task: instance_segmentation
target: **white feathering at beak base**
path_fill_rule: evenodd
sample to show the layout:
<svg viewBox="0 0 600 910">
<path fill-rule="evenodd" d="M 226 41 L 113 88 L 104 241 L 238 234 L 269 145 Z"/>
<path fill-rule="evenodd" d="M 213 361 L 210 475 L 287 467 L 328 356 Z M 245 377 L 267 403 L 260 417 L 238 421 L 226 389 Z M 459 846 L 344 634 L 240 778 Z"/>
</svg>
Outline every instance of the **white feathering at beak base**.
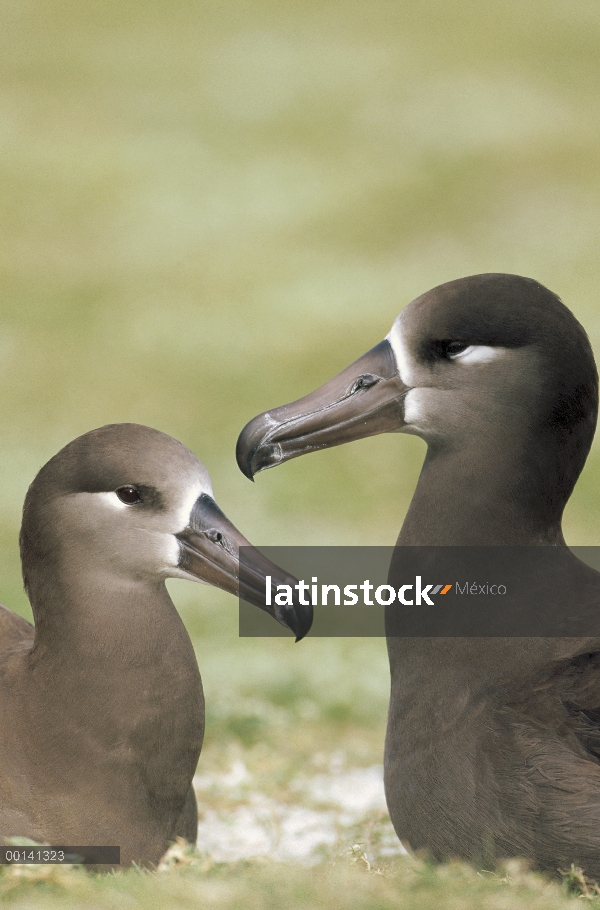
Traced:
<svg viewBox="0 0 600 910">
<path fill-rule="evenodd" d="M 386 338 L 392 349 L 401 381 L 408 387 L 414 387 L 416 383 L 415 376 L 415 366 L 412 360 L 404 338 L 401 323 L 401 315 L 395 321 L 391 329 Z"/>
</svg>

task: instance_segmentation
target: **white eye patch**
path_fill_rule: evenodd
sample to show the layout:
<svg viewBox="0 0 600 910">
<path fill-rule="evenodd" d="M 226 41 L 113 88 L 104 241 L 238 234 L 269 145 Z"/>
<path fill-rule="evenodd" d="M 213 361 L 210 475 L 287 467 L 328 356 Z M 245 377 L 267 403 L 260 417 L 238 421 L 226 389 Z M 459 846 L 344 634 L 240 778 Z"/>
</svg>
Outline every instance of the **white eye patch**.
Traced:
<svg viewBox="0 0 600 910">
<path fill-rule="evenodd" d="M 419 383 L 417 377 L 417 366 L 410 353 L 402 332 L 401 318 L 398 316 L 386 338 L 392 348 L 401 380 L 406 385 L 416 387 Z M 447 358 L 453 361 L 459 361 L 464 364 L 491 362 L 507 353 L 505 348 L 482 345 L 470 345 L 460 352 Z"/>
<path fill-rule="evenodd" d="M 124 510 L 131 507 L 130 505 L 121 501 L 115 492 L 111 491 L 109 492 L 101 492 L 94 494 L 98 497 L 105 503 L 111 507 L 117 509 Z"/>
<path fill-rule="evenodd" d="M 175 534 L 180 532 L 188 526 L 192 510 L 196 501 L 200 495 L 205 494 L 213 498 L 213 492 L 208 474 L 204 468 L 201 478 L 182 487 L 178 496 L 179 504 L 173 504 L 165 516 L 169 524 L 165 524 L 165 530 Z M 104 504 L 112 509 L 120 511 L 133 510 L 138 513 L 137 503 L 131 504 L 123 502 L 114 491 L 91 494 L 100 499 Z M 177 493 L 175 489 L 173 499 Z"/>
<path fill-rule="evenodd" d="M 462 363 L 480 363 L 489 362 L 503 355 L 506 349 L 484 345 L 469 345 L 465 350 L 454 355 L 449 355 L 449 359 L 453 361 L 459 361 Z"/>
</svg>

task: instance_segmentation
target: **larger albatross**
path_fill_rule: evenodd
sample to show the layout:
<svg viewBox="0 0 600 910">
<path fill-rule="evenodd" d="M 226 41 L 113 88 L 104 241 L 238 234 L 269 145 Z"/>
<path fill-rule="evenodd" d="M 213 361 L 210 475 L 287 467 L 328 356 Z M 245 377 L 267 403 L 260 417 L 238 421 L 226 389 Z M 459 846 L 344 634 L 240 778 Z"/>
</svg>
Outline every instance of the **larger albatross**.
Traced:
<svg viewBox="0 0 600 910">
<path fill-rule="evenodd" d="M 238 594 L 239 547 L 248 543 L 215 504 L 207 470 L 187 448 L 162 432 L 135 424 L 119 424 L 96 429 L 69 443 L 40 470 L 26 496 L 20 541 L 24 580 L 35 618 L 35 628 L 5 607 L 0 607 L 0 839 L 19 835 L 56 846 L 119 845 L 121 863 L 155 864 L 178 834 L 195 843 L 197 830 L 197 809 L 192 783 L 204 732 L 204 704 L 201 681 L 191 641 L 166 589 L 165 578 L 176 577 L 205 582 Z M 240 594 L 271 613 L 301 639 L 311 626 L 311 609 L 293 606 L 278 614 L 264 606 L 264 573 L 287 576 L 254 551 Z"/>
<path fill-rule="evenodd" d="M 321 388 L 306 397 L 256 417 L 241 432 L 237 452 L 239 467 L 248 476 L 304 453 L 387 431 L 413 433 L 429 444 L 421 475 L 398 539 L 398 545 L 566 546 L 561 529 L 561 515 L 590 449 L 597 416 L 598 380 L 591 348 L 584 330 L 557 296 L 532 279 L 503 274 L 483 274 L 446 283 L 417 298 L 399 315 L 386 339 Z M 590 874 L 600 879 L 600 638 L 388 638 L 392 693 L 385 752 L 385 786 L 390 815 L 399 837 L 413 848 L 424 848 L 437 858 L 456 856 L 477 860 L 510 855 L 522 855 L 550 872 L 578 862 Z M 600 586 L 595 582 L 596 601 L 600 612 Z"/>
</svg>

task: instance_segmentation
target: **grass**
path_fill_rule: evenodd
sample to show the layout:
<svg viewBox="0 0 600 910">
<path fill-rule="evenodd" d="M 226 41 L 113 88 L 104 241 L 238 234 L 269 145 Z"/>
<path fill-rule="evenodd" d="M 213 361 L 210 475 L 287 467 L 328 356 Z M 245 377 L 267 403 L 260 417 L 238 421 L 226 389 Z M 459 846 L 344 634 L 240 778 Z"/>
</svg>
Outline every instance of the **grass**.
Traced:
<svg viewBox="0 0 600 910">
<path fill-rule="evenodd" d="M 97 2 L 3 0 L 0 6 L 0 426 L 0 600 L 28 617 L 29 608 L 21 587 L 17 535 L 24 492 L 39 467 L 72 437 L 104 423 L 130 420 L 155 426 L 182 440 L 207 463 L 220 506 L 257 544 L 392 543 L 410 500 L 425 449 L 419 440 L 380 436 L 292 462 L 250 484 L 239 474 L 233 458 L 236 436 L 250 416 L 310 391 L 381 339 L 406 302 L 441 281 L 488 270 L 532 275 L 560 294 L 582 322 L 599 352 L 600 126 L 597 115 L 600 12 L 593 0 L 504 0 L 496 4 L 335 0 L 265 0 Z M 207 735 L 198 775 L 214 781 L 241 761 L 264 799 L 318 810 L 293 783 L 342 757 L 346 768 L 366 769 L 381 763 L 388 685 L 385 649 L 382 641 L 238 640 L 235 601 L 213 590 L 173 582 L 172 591 L 194 640 L 207 694 Z M 228 906 L 271 907 L 561 907 L 572 903 L 566 892 L 522 871 L 484 875 L 456 864 L 438 868 L 398 857 L 380 874 L 361 859 L 366 833 L 347 829 L 317 867 L 261 862 L 214 864 L 209 857 L 153 875 L 134 871 L 98 879 L 81 871 L 7 870 L 0 874 L 0 899 L 19 907 Z M 568 541 L 596 545 L 600 529 L 600 454 L 596 445 L 565 515 Z M 205 786 L 205 809 L 234 811 L 246 798 Z"/>
<path fill-rule="evenodd" d="M 384 870 L 369 868 L 358 848 L 338 860 L 335 865 L 321 867 L 307 874 L 305 870 L 264 863 L 240 863 L 229 867 L 212 863 L 200 856 L 193 857 L 176 848 L 158 873 L 134 871 L 98 878 L 75 868 L 69 870 L 44 867 L 10 868 L 0 875 L 0 900 L 16 909 L 42 905 L 50 910 L 72 905 L 84 908 L 158 907 L 175 906 L 183 908 L 205 906 L 229 909 L 242 905 L 254 910 L 269 910 L 280 907 L 325 908 L 333 910 L 350 906 L 359 910 L 384 910 L 401 907 L 422 910 L 437 908 L 477 910 L 483 906 L 492 910 L 558 910 L 582 905 L 578 898 L 567 893 L 567 889 L 530 873 L 516 860 L 498 872 L 479 873 L 466 865 L 454 863 L 439 867 L 417 860 L 404 859 Z"/>
</svg>

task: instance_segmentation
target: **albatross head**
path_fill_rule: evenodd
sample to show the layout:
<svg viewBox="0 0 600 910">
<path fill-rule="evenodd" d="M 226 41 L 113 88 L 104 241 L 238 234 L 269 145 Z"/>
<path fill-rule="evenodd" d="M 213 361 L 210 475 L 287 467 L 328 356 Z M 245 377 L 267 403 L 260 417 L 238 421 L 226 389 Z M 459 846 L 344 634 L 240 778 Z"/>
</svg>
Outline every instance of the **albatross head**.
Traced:
<svg viewBox="0 0 600 910">
<path fill-rule="evenodd" d="M 302 399 L 261 414 L 246 425 L 237 442 L 237 458 L 240 469 L 250 480 L 260 471 L 299 455 L 384 432 L 407 432 L 423 437 L 432 450 L 461 450 L 472 446 L 499 447 L 510 439 L 515 447 L 536 446 L 542 459 L 549 449 L 559 453 L 559 497 L 566 501 L 581 470 L 593 436 L 597 413 L 598 381 L 592 351 L 583 328 L 558 297 L 534 280 L 506 274 L 483 274 L 446 283 L 417 298 L 399 315 L 386 338 L 332 380 Z"/>
<path fill-rule="evenodd" d="M 246 550 L 248 565 L 240 582 L 240 548 L 251 546 L 219 508 L 214 499 L 209 475 L 203 464 L 182 444 L 157 430 L 134 424 L 115 424 L 96 429 L 69 443 L 42 468 L 28 490 L 24 508 L 20 541 L 25 584 L 34 602 L 37 589 L 59 579 L 89 578 L 95 585 L 110 580 L 124 588 L 137 583 L 159 584 L 169 577 L 179 577 L 214 585 L 265 609 L 302 639 L 311 625 L 310 607 L 270 607 L 265 605 L 265 575 L 272 575 L 273 581 L 290 584 L 289 576 L 255 550 Z"/>
</svg>

